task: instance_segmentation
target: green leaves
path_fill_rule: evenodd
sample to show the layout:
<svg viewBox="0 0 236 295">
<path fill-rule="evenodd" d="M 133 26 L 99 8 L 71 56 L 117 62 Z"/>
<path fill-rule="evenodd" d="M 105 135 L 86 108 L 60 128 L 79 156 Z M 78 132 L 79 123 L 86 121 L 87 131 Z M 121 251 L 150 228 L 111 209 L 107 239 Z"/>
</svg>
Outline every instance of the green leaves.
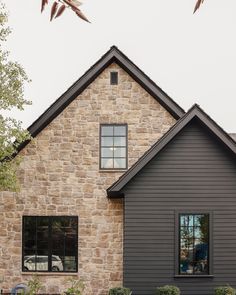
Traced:
<svg viewBox="0 0 236 295">
<path fill-rule="evenodd" d="M 68 282 L 70 285 L 68 289 L 63 292 L 64 295 L 82 295 L 84 290 L 85 286 L 82 280 L 77 280 L 73 278 L 70 278 L 69 277 Z"/>
<path fill-rule="evenodd" d="M 24 105 L 30 104 L 30 101 L 24 99 L 24 82 L 30 82 L 24 70 L 17 62 L 13 62 L 8 60 L 8 53 L 1 50 L 0 46 L 0 109 L 9 110 L 13 107 L 15 107 L 22 110 Z"/>
<path fill-rule="evenodd" d="M 20 186 L 17 177 L 16 172 L 18 167 L 20 163 L 20 157 L 14 157 L 20 144 L 25 141 L 30 139 L 29 133 L 21 127 L 21 122 L 18 121 L 12 118 L 5 118 L 0 114 L 0 190 L 7 190 L 18 191 Z"/>
<path fill-rule="evenodd" d="M 19 190 L 19 184 L 17 180 L 16 172 L 20 161 L 20 157 L 14 158 L 14 157 L 20 144 L 26 140 L 30 139 L 29 133 L 21 127 L 21 122 L 9 117 L 4 116 L 3 110 L 11 110 L 12 108 L 16 108 L 23 110 L 24 105 L 30 104 L 31 102 L 24 99 L 24 83 L 29 81 L 29 80 L 24 70 L 20 64 L 8 60 L 8 53 L 2 49 L 3 44 L 10 32 L 9 28 L 5 25 L 7 21 L 7 15 L 4 9 L 3 4 L 0 7 L 0 82 L 0 190 L 11 190 L 15 191 Z"/>
<path fill-rule="evenodd" d="M 40 280 L 37 275 L 35 275 L 29 280 L 28 280 L 27 284 L 28 288 L 28 292 L 25 293 L 28 295 L 35 295 L 39 293 L 40 289 L 42 289 L 43 285 L 41 281 Z"/>
</svg>

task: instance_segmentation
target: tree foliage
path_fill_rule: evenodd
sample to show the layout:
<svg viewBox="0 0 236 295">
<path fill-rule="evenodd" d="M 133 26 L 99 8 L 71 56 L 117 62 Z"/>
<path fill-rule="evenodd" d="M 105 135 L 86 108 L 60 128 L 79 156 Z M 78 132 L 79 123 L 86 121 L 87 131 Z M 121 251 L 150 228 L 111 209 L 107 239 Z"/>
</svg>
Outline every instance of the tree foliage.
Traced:
<svg viewBox="0 0 236 295">
<path fill-rule="evenodd" d="M 54 18 L 56 18 L 60 16 L 63 14 L 66 8 L 70 9 L 79 17 L 85 21 L 89 22 L 89 21 L 85 15 L 83 13 L 79 7 L 82 5 L 82 2 L 81 2 L 77 0 L 54 0 L 53 4 L 51 6 L 51 11 L 50 18 L 51 22 Z M 194 9 L 194 14 L 200 7 L 202 3 L 203 5 L 204 0 L 197 0 Z M 50 0 L 41 0 L 41 13 L 44 10 L 46 5 L 48 5 Z"/>
<path fill-rule="evenodd" d="M 89 22 L 89 21 L 85 15 L 83 13 L 79 7 L 83 4 L 80 1 L 76 0 L 54 0 L 53 4 L 51 5 L 51 9 L 50 20 L 52 21 L 53 19 L 58 17 L 62 15 L 66 8 L 70 9 L 79 17 L 83 20 L 87 22 Z M 42 13 L 46 6 L 47 5 L 49 4 L 49 0 L 41 0 L 41 11 Z"/>
<path fill-rule="evenodd" d="M 14 156 L 20 144 L 29 138 L 28 132 L 23 129 L 20 121 L 10 117 L 6 114 L 14 108 L 21 110 L 23 110 L 24 106 L 31 103 L 29 101 L 24 99 L 24 83 L 29 80 L 22 66 L 16 62 L 9 61 L 9 53 L 3 49 L 4 44 L 10 32 L 10 28 L 6 25 L 7 21 L 7 14 L 2 3 L 0 3 L 0 190 L 11 190 L 16 191 L 19 187 L 16 175 L 16 169 L 19 163 L 19 158 L 15 160 Z"/>
<path fill-rule="evenodd" d="M 194 14 L 200 7 L 202 3 L 203 5 L 204 0 L 197 0 L 197 1 L 194 8 Z"/>
</svg>

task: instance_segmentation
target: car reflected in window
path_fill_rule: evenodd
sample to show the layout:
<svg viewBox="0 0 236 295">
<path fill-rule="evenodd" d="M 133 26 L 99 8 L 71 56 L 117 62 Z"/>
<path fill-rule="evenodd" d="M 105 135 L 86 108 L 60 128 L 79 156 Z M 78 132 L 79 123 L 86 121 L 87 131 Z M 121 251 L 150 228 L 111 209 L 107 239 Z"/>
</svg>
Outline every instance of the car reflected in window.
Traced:
<svg viewBox="0 0 236 295">
<path fill-rule="evenodd" d="M 48 256 L 39 256 L 34 255 L 30 256 L 25 256 L 24 259 L 24 271 L 47 271 L 48 269 Z M 63 271 L 63 264 L 59 256 L 53 255 L 52 256 L 52 271 Z"/>
</svg>

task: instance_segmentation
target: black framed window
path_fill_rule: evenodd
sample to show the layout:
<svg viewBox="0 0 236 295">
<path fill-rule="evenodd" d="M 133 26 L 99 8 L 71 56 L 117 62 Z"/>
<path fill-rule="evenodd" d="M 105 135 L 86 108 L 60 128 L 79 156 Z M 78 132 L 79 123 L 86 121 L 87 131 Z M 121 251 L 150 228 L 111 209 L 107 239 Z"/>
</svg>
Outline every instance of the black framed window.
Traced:
<svg viewBox="0 0 236 295">
<path fill-rule="evenodd" d="M 78 217 L 74 216 L 24 216 L 23 218 L 22 265 L 22 271 L 39 272 L 77 272 L 78 268 Z"/>
<path fill-rule="evenodd" d="M 100 128 L 100 169 L 127 169 L 127 125 L 101 125 Z"/>
<path fill-rule="evenodd" d="M 113 85 L 117 85 L 118 83 L 118 72 L 110 72 L 110 84 Z"/>
<path fill-rule="evenodd" d="M 203 214 L 179 214 L 179 275 L 209 275 L 209 214 Z"/>
</svg>

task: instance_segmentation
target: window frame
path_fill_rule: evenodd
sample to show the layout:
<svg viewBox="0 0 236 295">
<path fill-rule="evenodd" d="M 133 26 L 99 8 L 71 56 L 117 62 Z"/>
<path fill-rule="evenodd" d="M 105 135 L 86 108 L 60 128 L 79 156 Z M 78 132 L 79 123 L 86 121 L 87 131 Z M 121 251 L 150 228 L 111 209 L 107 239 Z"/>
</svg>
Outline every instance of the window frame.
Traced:
<svg viewBox="0 0 236 295">
<path fill-rule="evenodd" d="M 21 267 L 21 271 L 24 273 L 32 273 L 30 272 L 37 273 L 51 273 L 55 274 L 66 273 L 78 273 L 78 241 L 79 221 L 79 217 L 74 215 L 68 216 L 70 215 L 61 215 L 57 216 L 57 215 L 53 216 L 43 215 L 23 215 L 22 218 L 22 252 Z M 25 223 L 25 221 L 24 223 L 25 218 L 42 218 L 44 217 L 48 218 L 49 222 L 48 228 L 49 230 L 49 235 L 48 239 L 49 243 L 48 250 L 48 270 L 24 270 L 24 251 L 25 241 L 24 237 L 25 227 L 24 228 Z M 52 222 L 53 218 L 75 218 L 76 220 L 76 251 L 75 256 L 76 268 L 73 272 L 73 270 L 65 271 L 53 271 L 52 268 Z"/>
<path fill-rule="evenodd" d="M 128 169 L 128 124 L 126 123 L 120 123 L 122 124 L 116 123 L 102 123 L 101 125 L 100 123 L 99 138 L 99 170 L 102 171 L 123 171 Z M 126 134 L 125 139 L 126 137 L 125 143 L 126 141 L 125 163 L 125 167 L 119 168 L 103 168 L 101 164 L 102 164 L 102 147 L 103 149 L 102 142 L 102 127 L 107 127 L 105 126 L 112 127 L 123 127 L 123 125 L 126 129 Z M 122 137 L 120 136 L 114 136 L 114 135 L 111 137 Z M 113 154 L 112 160 L 113 159 L 116 158 Z M 110 137 L 112 136 L 108 136 L 106 137 Z"/>
<path fill-rule="evenodd" d="M 110 85 L 118 85 L 118 78 L 119 74 L 118 76 L 118 71 L 111 71 L 110 74 Z"/>
<path fill-rule="evenodd" d="M 209 278 L 214 277 L 213 274 L 213 247 L 212 243 L 213 239 L 213 223 L 212 225 L 213 217 L 213 212 L 212 212 L 208 210 L 199 209 L 201 210 L 195 209 L 197 210 L 187 210 L 175 211 L 175 273 L 174 277 L 177 278 L 205 278 L 203 277 Z M 181 274 L 180 271 L 180 237 L 181 239 L 180 232 L 180 216 L 183 215 L 202 215 L 207 213 L 208 217 L 208 274 Z"/>
</svg>

